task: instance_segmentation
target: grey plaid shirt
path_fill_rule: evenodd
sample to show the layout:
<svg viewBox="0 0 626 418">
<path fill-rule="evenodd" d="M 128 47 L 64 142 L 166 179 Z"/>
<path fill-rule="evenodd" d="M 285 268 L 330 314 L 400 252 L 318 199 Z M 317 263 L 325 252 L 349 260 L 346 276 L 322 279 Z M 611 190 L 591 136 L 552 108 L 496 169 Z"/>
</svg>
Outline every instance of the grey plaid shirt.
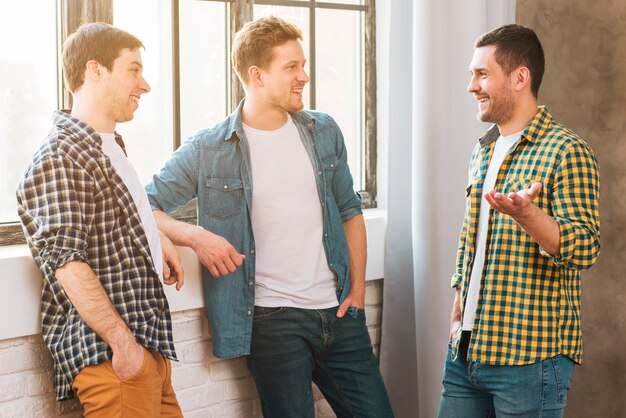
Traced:
<svg viewBox="0 0 626 418">
<path fill-rule="evenodd" d="M 94 270 L 115 308 L 134 334 L 138 342 L 148 348 L 158 351 L 168 358 L 176 360 L 169 307 L 158 274 L 154 269 L 148 243 L 138 211 L 128 190 L 101 149 L 101 139 L 91 127 L 61 111 L 54 113 L 54 126 L 32 160 L 18 186 L 17 193 L 18 211 L 30 250 L 44 276 L 41 307 L 43 336 L 54 360 L 56 397 L 60 400 L 73 397 L 71 385 L 75 376 L 86 366 L 102 363 L 111 358 L 111 349 L 79 316 L 54 274 L 56 269 L 73 260 L 85 262 Z"/>
</svg>

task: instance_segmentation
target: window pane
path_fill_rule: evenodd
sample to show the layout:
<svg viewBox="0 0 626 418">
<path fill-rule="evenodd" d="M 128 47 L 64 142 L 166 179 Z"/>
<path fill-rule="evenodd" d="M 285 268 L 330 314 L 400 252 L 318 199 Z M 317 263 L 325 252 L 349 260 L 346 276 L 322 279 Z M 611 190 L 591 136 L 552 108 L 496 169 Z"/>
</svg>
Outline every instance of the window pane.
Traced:
<svg viewBox="0 0 626 418">
<path fill-rule="evenodd" d="M 227 115 L 227 106 L 228 102 L 227 89 L 228 81 L 227 72 L 226 31 L 227 3 L 192 0 L 181 0 L 180 5 L 180 89 L 181 111 L 181 137 L 182 141 L 202 129 L 213 126 Z"/>
<path fill-rule="evenodd" d="M 364 137 L 363 132 L 363 114 L 364 110 L 363 89 L 363 35 L 361 18 L 363 12 L 325 9 L 317 9 L 316 26 L 316 109 L 328 113 L 337 121 L 343 133 L 347 148 L 350 168 L 355 181 L 355 189 L 360 190 L 364 189 L 363 177 L 362 158 Z"/>
<path fill-rule="evenodd" d="M 150 92 L 143 95 L 133 120 L 119 125 L 115 128 L 124 137 L 129 157 L 136 169 L 142 182 L 146 183 L 173 152 L 172 93 L 171 26 L 171 5 L 169 0 L 113 0 L 113 25 L 128 31 L 139 38 L 145 46 L 145 51 L 142 51 L 142 59 L 144 66 L 144 76 L 151 88 Z"/>
<path fill-rule="evenodd" d="M 255 5 L 253 11 L 254 19 L 270 16 L 275 16 L 297 25 L 301 30 L 304 38 L 302 45 L 307 63 L 305 66 L 305 70 L 309 75 L 310 62 L 309 45 L 310 41 L 309 30 L 309 8 L 262 5 Z M 303 100 L 305 108 L 310 108 L 310 97 L 308 84 L 303 93 Z"/>
<path fill-rule="evenodd" d="M 0 39 L 2 39 L 2 52 L 0 56 L 0 222 L 18 221 L 15 196 L 16 185 L 38 145 L 45 137 L 51 126 L 53 110 L 57 109 L 56 12 L 55 1 L 13 1 L 0 3 Z"/>
<path fill-rule="evenodd" d="M 365 5 L 367 1 L 363 0 L 324 0 L 321 2 L 317 2 L 320 3 L 335 3 L 353 5 Z"/>
</svg>

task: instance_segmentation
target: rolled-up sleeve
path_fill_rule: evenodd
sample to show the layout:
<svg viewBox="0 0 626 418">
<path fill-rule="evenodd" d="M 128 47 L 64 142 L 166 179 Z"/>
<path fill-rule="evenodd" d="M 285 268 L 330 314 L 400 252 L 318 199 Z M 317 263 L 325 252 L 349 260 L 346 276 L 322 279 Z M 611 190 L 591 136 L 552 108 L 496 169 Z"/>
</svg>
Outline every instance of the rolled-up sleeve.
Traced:
<svg viewBox="0 0 626 418">
<path fill-rule="evenodd" d="M 94 199 L 92 192 L 92 180 L 86 171 L 76 166 L 68 159 L 57 156 L 45 156 L 31 165 L 18 185 L 17 194 L 18 211 L 28 243 L 34 255 L 38 255 L 40 266 L 46 277 L 50 278 L 58 268 L 71 261 L 87 261 L 88 232 L 93 221 Z"/>
<path fill-rule="evenodd" d="M 541 254 L 556 264 L 577 270 L 584 270 L 589 268 L 596 262 L 600 249 L 600 225 L 598 204 L 599 198 L 599 171 L 597 162 L 590 148 L 583 143 L 578 141 L 573 143 L 567 148 L 556 172 L 555 180 L 552 190 L 552 213 L 559 226 L 560 238 L 559 255 L 552 255 L 540 248 Z"/>
</svg>

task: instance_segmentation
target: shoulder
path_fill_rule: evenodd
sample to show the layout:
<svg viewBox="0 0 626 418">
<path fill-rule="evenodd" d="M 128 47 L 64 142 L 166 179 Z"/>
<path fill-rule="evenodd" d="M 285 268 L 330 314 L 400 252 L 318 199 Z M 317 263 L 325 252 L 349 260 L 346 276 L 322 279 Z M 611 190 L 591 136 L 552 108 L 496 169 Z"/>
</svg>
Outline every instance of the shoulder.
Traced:
<svg viewBox="0 0 626 418">
<path fill-rule="evenodd" d="M 587 154 L 591 157 L 593 157 L 593 152 L 590 146 L 572 130 L 553 120 L 542 137 L 542 145 L 546 147 L 548 151 L 551 151 L 559 153 L 563 155 L 573 152 Z"/>
<path fill-rule="evenodd" d="M 329 114 L 322 112 L 311 110 L 305 110 L 292 114 L 292 117 L 301 124 L 313 126 L 316 131 L 324 131 L 334 129 L 339 130 L 339 127 L 335 120 Z"/>
<path fill-rule="evenodd" d="M 196 148 L 213 148 L 222 146 L 226 139 L 230 137 L 232 123 L 234 116 L 231 114 L 224 119 L 213 126 L 199 131 L 189 138 L 186 142 Z"/>
</svg>

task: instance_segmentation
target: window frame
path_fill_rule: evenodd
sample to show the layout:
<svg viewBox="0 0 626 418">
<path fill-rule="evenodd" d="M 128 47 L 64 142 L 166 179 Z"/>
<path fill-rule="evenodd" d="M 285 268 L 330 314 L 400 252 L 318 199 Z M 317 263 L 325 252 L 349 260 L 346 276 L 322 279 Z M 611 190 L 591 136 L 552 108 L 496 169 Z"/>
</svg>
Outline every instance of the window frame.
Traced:
<svg viewBox="0 0 626 418">
<path fill-rule="evenodd" d="M 310 30 L 309 35 L 311 62 L 315 61 L 315 8 L 364 11 L 364 135 L 363 160 L 365 189 L 359 191 L 363 199 L 363 208 L 373 208 L 377 206 L 376 198 L 377 182 L 376 169 L 377 165 L 376 68 L 376 45 L 375 0 L 364 0 L 363 5 L 357 5 L 309 0 L 197 0 L 228 3 L 230 13 L 228 27 L 230 37 L 226 51 L 229 56 L 234 34 L 246 23 L 252 20 L 254 4 L 303 7 L 309 7 Z M 113 23 L 113 0 L 57 0 L 57 55 L 58 79 L 57 83 L 59 108 L 71 108 L 72 100 L 70 93 L 64 86 L 62 76 L 60 54 L 65 39 L 83 23 L 99 21 Z M 171 0 L 172 28 L 173 126 L 173 152 L 181 145 L 180 91 L 179 20 L 179 0 Z M 10 223 L 0 223 L 0 246 L 24 244 L 25 240 L 19 221 Z M 235 109 L 244 96 L 243 88 L 231 65 L 230 67 L 229 112 Z M 173 213 L 177 219 L 196 224 L 196 208 L 195 199 L 187 205 Z M 311 88 L 311 105 L 315 108 L 315 89 Z M 313 84 L 315 79 L 315 66 L 311 65 L 311 69 Z"/>
</svg>

